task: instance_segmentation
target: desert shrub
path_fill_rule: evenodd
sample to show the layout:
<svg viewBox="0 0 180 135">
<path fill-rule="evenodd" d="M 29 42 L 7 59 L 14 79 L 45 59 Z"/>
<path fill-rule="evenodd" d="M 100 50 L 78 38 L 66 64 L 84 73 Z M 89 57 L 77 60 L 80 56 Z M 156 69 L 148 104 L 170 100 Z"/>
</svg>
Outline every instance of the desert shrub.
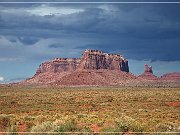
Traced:
<svg viewBox="0 0 180 135">
<path fill-rule="evenodd" d="M 9 131 L 8 135 L 18 135 L 18 130 L 16 125 L 11 125 L 8 129 L 8 133 Z"/>
<path fill-rule="evenodd" d="M 35 123 L 40 124 L 46 121 L 47 121 L 47 117 L 43 115 L 38 115 L 37 117 L 36 115 L 35 122 Z"/>
<path fill-rule="evenodd" d="M 108 134 L 113 135 L 121 135 L 123 133 L 116 133 L 119 131 L 116 131 L 116 129 L 112 127 L 105 127 L 101 129 L 100 132 L 103 132 L 104 135 L 110 135 Z"/>
<path fill-rule="evenodd" d="M 8 115 L 2 114 L 0 116 L 0 128 L 3 129 L 4 129 L 10 126 L 10 119 Z"/>
<path fill-rule="evenodd" d="M 51 126 L 53 126 L 51 122 L 47 121 L 49 122 L 45 122 L 43 123 L 32 127 L 31 132 L 52 132 L 53 131 L 53 127 Z"/>
<path fill-rule="evenodd" d="M 143 128 L 141 124 L 130 117 L 124 116 L 123 116 L 119 119 L 117 119 L 115 120 L 116 124 L 116 131 L 121 132 L 126 132 L 130 131 L 135 132 L 143 132 Z"/>
<path fill-rule="evenodd" d="M 41 124 L 34 126 L 31 128 L 31 132 L 51 132 L 51 133 L 54 132 L 59 132 L 59 134 L 64 134 L 60 132 L 74 132 L 79 131 L 79 127 L 78 129 L 77 126 L 74 120 L 68 120 L 68 121 L 64 123 L 55 121 L 56 122 L 45 122 Z M 39 134 L 41 133 L 37 133 Z"/>
<path fill-rule="evenodd" d="M 84 133 L 89 134 L 93 133 L 92 132 L 92 131 L 89 127 L 85 126 L 79 127 L 75 121 L 74 119 L 70 120 L 69 120 L 64 123 L 58 123 L 60 124 L 56 123 L 55 129 L 52 131 L 57 132 L 59 132 L 57 133 L 62 135 L 63 134 L 68 134 L 66 133 L 62 133 L 65 132 L 78 132 L 79 135 L 82 135 L 80 134 L 84 135 Z"/>
<path fill-rule="evenodd" d="M 35 118 L 31 116 L 26 115 L 26 116 L 23 117 L 25 121 L 33 121 Z"/>
<path fill-rule="evenodd" d="M 84 123 L 91 124 L 96 124 L 101 127 L 104 123 L 105 121 L 106 120 L 100 117 L 96 114 L 91 114 L 86 117 L 82 119 Z"/>
<path fill-rule="evenodd" d="M 35 117 L 26 115 L 27 116 L 23 116 L 20 120 L 20 123 L 25 123 L 28 129 L 29 129 L 35 125 Z M 42 122 L 41 121 L 41 123 L 42 123 Z"/>
<path fill-rule="evenodd" d="M 70 120 L 64 123 L 65 124 L 56 125 L 56 129 L 55 127 L 54 132 L 72 132 L 79 131 L 79 128 L 78 130 L 77 125 L 74 120 Z"/>
<path fill-rule="evenodd" d="M 178 126 L 175 124 L 170 122 L 166 122 L 166 123 L 160 123 L 156 125 L 156 132 L 179 132 L 180 130 L 178 129 Z M 179 131 L 178 130 L 179 130 Z"/>
<path fill-rule="evenodd" d="M 84 114 L 81 113 L 76 116 L 79 118 L 83 118 L 88 117 L 86 116 L 88 115 Z"/>
<path fill-rule="evenodd" d="M 33 121 L 25 121 L 25 123 L 28 129 L 32 129 L 30 128 L 33 127 L 35 125 Z"/>
<path fill-rule="evenodd" d="M 93 131 L 89 128 L 91 127 L 83 126 L 85 127 L 81 127 L 80 132 L 87 132 L 91 133 Z"/>
</svg>

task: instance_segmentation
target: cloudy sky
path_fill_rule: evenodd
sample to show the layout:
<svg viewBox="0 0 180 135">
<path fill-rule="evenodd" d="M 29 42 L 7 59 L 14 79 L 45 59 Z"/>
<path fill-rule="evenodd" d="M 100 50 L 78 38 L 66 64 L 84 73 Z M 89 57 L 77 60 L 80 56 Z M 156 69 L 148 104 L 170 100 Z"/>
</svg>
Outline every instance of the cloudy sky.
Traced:
<svg viewBox="0 0 180 135">
<path fill-rule="evenodd" d="M 145 63 L 153 66 L 154 73 L 159 76 L 165 73 L 170 72 L 180 71 L 180 15 L 180 4 L 141 4 L 127 4 L 88 3 L 81 4 L 73 3 L 61 3 L 57 4 L 49 3 L 0 3 L 0 83 L 19 80 L 33 76 L 38 65 L 44 61 L 57 57 L 80 57 L 84 49 L 97 49 L 111 53 L 120 53 L 129 60 L 130 71 L 136 75 L 143 72 L 143 66 Z M 20 2 L 24 0 L 16 0 Z M 44 0 L 38 0 L 42 2 Z"/>
</svg>

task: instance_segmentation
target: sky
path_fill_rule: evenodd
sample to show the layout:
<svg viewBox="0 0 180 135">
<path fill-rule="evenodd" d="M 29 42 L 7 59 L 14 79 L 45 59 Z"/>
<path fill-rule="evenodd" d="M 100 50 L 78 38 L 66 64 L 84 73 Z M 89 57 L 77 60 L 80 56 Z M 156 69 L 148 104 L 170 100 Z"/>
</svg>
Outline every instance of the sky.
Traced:
<svg viewBox="0 0 180 135">
<path fill-rule="evenodd" d="M 145 3 L 118 4 L 96 3 L 86 3 L 81 4 L 75 3 L 25 3 L 0 3 L 0 83 L 11 82 L 25 79 L 34 75 L 38 65 L 45 61 L 58 57 L 80 57 L 84 49 L 98 49 L 110 53 L 117 53 L 122 55 L 129 60 L 130 73 L 131 72 L 136 75 L 143 73 L 144 64 L 152 65 L 155 75 L 160 76 L 168 72 L 180 72 L 180 15 L 180 3 L 168 4 L 153 3 L 149 4 Z M 51 0 L 51 2 L 58 1 L 69 2 L 65 0 Z M 15 0 L 18 2 L 26 2 L 29 0 Z M 7 2 L 11 0 L 1 0 L 0 2 Z M 36 2 L 43 2 L 43 0 L 36 0 Z M 160 2 L 169 0 L 158 0 Z M 137 0 L 130 0 L 134 2 Z M 156 2 L 157 0 L 150 0 Z"/>
</svg>

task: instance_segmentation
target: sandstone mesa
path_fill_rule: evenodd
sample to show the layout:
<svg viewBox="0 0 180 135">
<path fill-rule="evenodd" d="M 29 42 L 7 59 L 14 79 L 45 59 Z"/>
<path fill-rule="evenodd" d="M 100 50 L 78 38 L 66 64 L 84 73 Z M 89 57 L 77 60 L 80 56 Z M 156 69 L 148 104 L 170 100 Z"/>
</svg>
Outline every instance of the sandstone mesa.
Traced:
<svg viewBox="0 0 180 135">
<path fill-rule="evenodd" d="M 40 64 L 34 76 L 33 77 L 19 83 L 25 85 L 39 85 L 62 86 L 77 86 L 75 85 L 82 86 L 115 86 L 113 85 L 122 86 L 163 86 L 165 85 L 180 86 L 180 73 L 169 73 L 162 76 L 158 77 L 154 75 L 152 67 L 145 64 L 144 69 L 144 73 L 138 76 L 133 75 L 129 70 L 128 60 L 123 57 L 122 55 L 118 54 L 113 54 L 105 53 L 101 51 L 97 50 L 85 50 L 83 53 L 81 58 L 56 58 L 52 60 L 44 62 L 45 63 Z"/>
<path fill-rule="evenodd" d="M 96 70 L 103 69 L 114 70 L 118 70 L 122 71 L 129 72 L 128 61 L 122 56 L 117 54 L 113 54 L 103 53 L 102 51 L 96 50 L 85 50 L 82 57 L 80 58 L 56 58 L 50 61 L 45 62 L 41 64 L 37 70 L 36 75 L 46 72 L 52 72 L 54 73 L 67 71 L 84 70 Z"/>
</svg>

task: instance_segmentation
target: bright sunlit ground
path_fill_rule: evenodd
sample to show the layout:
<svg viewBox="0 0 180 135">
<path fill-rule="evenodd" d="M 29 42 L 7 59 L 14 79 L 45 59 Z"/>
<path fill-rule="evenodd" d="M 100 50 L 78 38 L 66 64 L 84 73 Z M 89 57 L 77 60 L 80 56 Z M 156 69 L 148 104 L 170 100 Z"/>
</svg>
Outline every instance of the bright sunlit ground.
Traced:
<svg viewBox="0 0 180 135">
<path fill-rule="evenodd" d="M 72 132 L 76 131 L 81 132 L 142 132 L 148 131 L 155 132 L 162 132 L 167 131 L 176 132 L 180 131 L 180 109 L 180 88 L 136 88 L 98 87 L 64 88 L 44 88 L 6 87 L 4 88 L 0 88 L 0 128 L 1 132 L 13 131 L 14 132 L 45 132 L 49 131 L 54 132 L 65 132 L 69 131 Z"/>
</svg>

